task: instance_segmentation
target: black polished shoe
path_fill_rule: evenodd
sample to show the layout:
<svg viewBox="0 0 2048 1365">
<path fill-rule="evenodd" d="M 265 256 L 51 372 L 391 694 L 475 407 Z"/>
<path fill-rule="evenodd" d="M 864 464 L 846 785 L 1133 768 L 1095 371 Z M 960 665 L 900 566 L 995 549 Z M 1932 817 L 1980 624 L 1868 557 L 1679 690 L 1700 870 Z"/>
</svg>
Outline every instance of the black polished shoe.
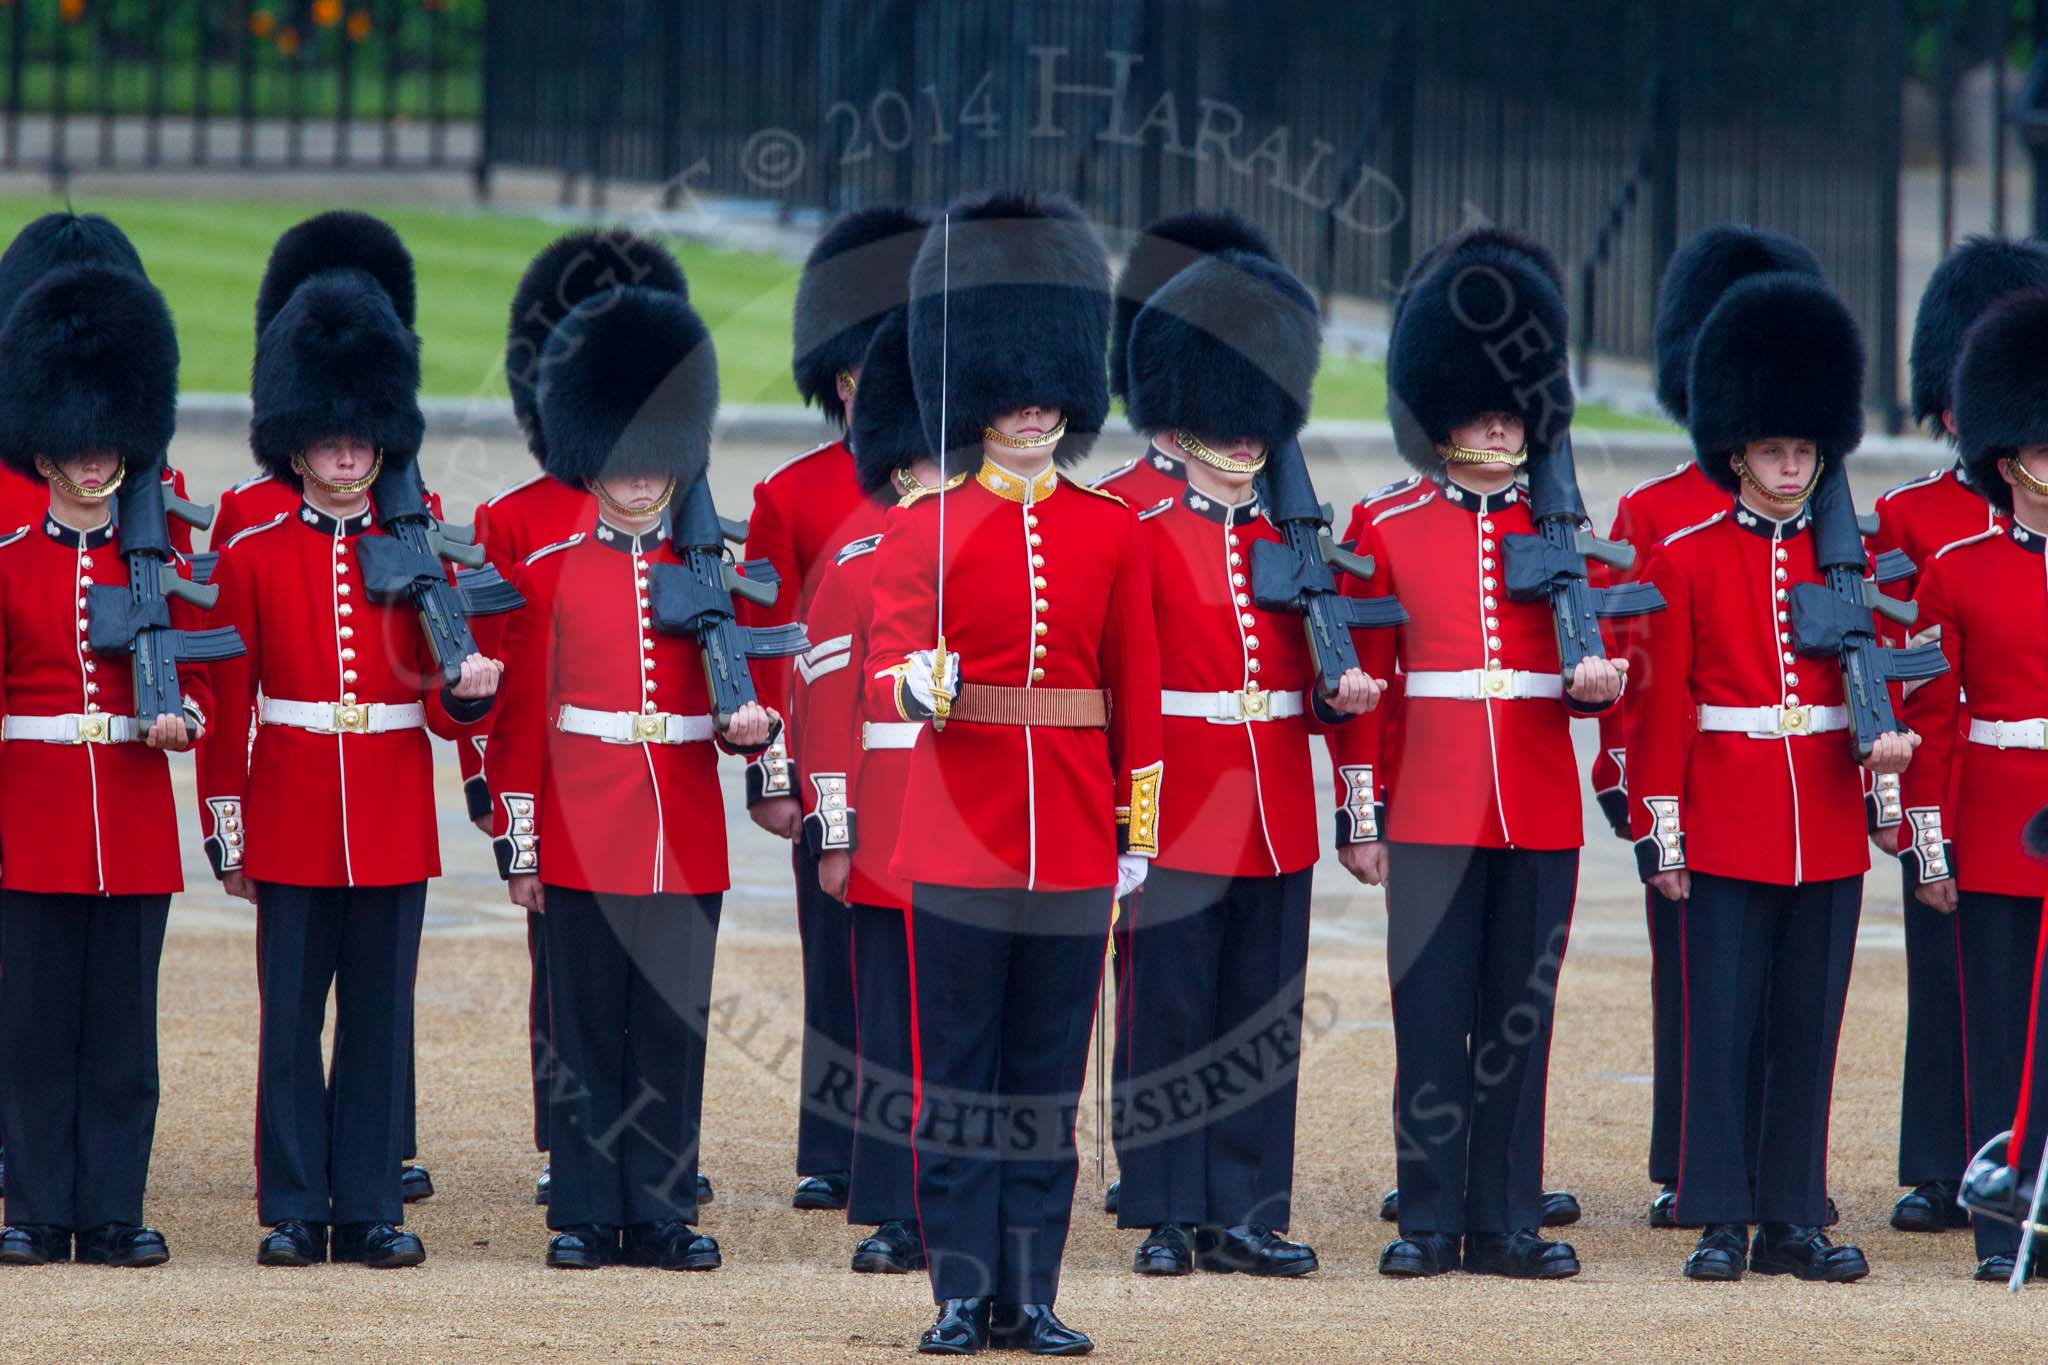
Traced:
<svg viewBox="0 0 2048 1365">
<path fill-rule="evenodd" d="M 402 1166 L 400 1184 L 402 1202 L 410 1204 L 423 1201 L 432 1197 L 435 1191 L 430 1173 L 424 1165 L 408 1164 Z"/>
<path fill-rule="evenodd" d="M 79 1233 L 76 1256 L 78 1263 L 104 1265 L 121 1268 L 145 1268 L 163 1264 L 171 1258 L 163 1233 L 155 1229 L 129 1224 L 111 1223 Z"/>
<path fill-rule="evenodd" d="M 1103 1203 L 1103 1210 L 1106 1214 L 1115 1215 L 1119 1212 L 1120 1198 L 1120 1180 L 1110 1183 L 1105 1192 Z"/>
<path fill-rule="evenodd" d="M 1060 1321 L 1049 1304 L 1025 1304 L 1021 1305 L 999 1305 L 991 1314 L 989 1345 L 998 1350 L 1019 1350 L 1042 1356 L 1078 1356 L 1090 1353 L 1094 1347 L 1091 1339 Z"/>
<path fill-rule="evenodd" d="M 1676 1216 L 1676 1185 L 1665 1185 L 1651 1202 L 1646 1215 L 1647 1225 L 1653 1229 L 1667 1229 L 1679 1227 Z"/>
<path fill-rule="evenodd" d="M 978 1354 L 988 1346 L 991 1301 L 985 1298 L 949 1299 L 940 1304 L 934 1322 L 921 1333 L 918 1353 L 965 1355 Z"/>
<path fill-rule="evenodd" d="M 420 1238 L 389 1223 L 369 1222 L 336 1225 L 333 1234 L 329 1258 L 335 1263 L 357 1263 L 372 1269 L 408 1268 L 421 1264 L 427 1256 Z"/>
<path fill-rule="evenodd" d="M 723 1262 L 716 1239 L 700 1233 L 679 1219 L 668 1219 L 657 1222 L 638 1224 L 626 1228 L 624 1239 L 624 1259 L 627 1264 L 673 1271 L 708 1271 L 717 1269 Z"/>
<path fill-rule="evenodd" d="M 1969 1226 L 1969 1214 L 1957 1201 L 1958 1187 L 1954 1182 L 1922 1182 L 1901 1196 L 1893 1206 L 1889 1220 L 1894 1229 L 1904 1232 L 1940 1232 Z"/>
<path fill-rule="evenodd" d="M 324 1262 L 327 1258 L 327 1227 L 323 1225 L 293 1219 L 280 1222 L 268 1231 L 259 1244 L 258 1263 L 265 1266 L 300 1267 Z"/>
<path fill-rule="evenodd" d="M 1851 1245 L 1836 1246 L 1816 1227 L 1790 1224 L 1760 1223 L 1750 1248 L 1749 1269 L 1758 1274 L 1791 1274 L 1801 1280 L 1843 1284 L 1861 1279 L 1869 1273 L 1869 1265 L 1860 1249 Z"/>
<path fill-rule="evenodd" d="M 536 1180 L 533 1202 L 538 1206 L 546 1206 L 550 1202 L 551 1190 L 551 1165 L 544 1165 Z"/>
<path fill-rule="evenodd" d="M 698 1204 L 703 1205 L 714 1201 L 715 1194 L 712 1184 L 706 1175 L 699 1173 L 696 1178 L 696 1188 Z"/>
<path fill-rule="evenodd" d="M 792 1200 L 792 1208 L 810 1211 L 843 1210 L 846 1204 L 849 1182 L 846 1174 L 806 1175 L 797 1182 Z"/>
<path fill-rule="evenodd" d="M 1392 1223 L 1399 1223 L 1400 1194 L 1398 1188 L 1387 1191 L 1380 1202 L 1378 1215 L 1381 1221 Z"/>
<path fill-rule="evenodd" d="M 1553 1190 L 1542 1193 L 1541 1226 L 1554 1228 L 1573 1225 L 1579 1222 L 1582 1215 L 1581 1206 L 1573 1193 L 1566 1190 Z"/>
<path fill-rule="evenodd" d="M 1994 1282 L 2002 1285 L 2009 1284 L 2016 1262 L 2015 1256 L 2006 1254 L 1994 1254 L 1981 1259 L 1973 1274 L 1973 1279 L 1980 1282 Z"/>
<path fill-rule="evenodd" d="M 46 1225 L 21 1224 L 7 1226 L 0 1230 L 0 1264 L 36 1266 L 71 1260 L 72 1255 L 72 1235 L 68 1229 Z"/>
<path fill-rule="evenodd" d="M 1510 1234 L 1467 1234 L 1464 1239 L 1463 1267 L 1468 1273 L 1505 1276 L 1511 1278 L 1541 1280 L 1563 1279 L 1577 1275 L 1581 1268 L 1571 1244 L 1545 1240 L 1533 1229 L 1522 1229 Z"/>
<path fill-rule="evenodd" d="M 925 1252 L 917 1228 L 907 1220 L 892 1220 L 879 1226 L 876 1231 L 859 1242 L 852 1256 L 851 1269 L 857 1273 L 902 1274 L 924 1269 L 926 1264 Z"/>
<path fill-rule="evenodd" d="M 619 1228 L 599 1225 L 580 1225 L 559 1230 L 550 1238 L 544 1260 L 547 1268 L 577 1270 L 599 1269 L 614 1264 L 618 1259 L 620 1241 Z"/>
<path fill-rule="evenodd" d="M 1384 1249 L 1379 1260 L 1379 1274 L 1399 1278 L 1418 1278 L 1440 1275 L 1458 1267 L 1460 1255 L 1460 1240 L 1457 1236 L 1432 1233 L 1417 1233 L 1394 1240 Z"/>
<path fill-rule="evenodd" d="M 1743 1223 L 1718 1223 L 1704 1225 L 1695 1248 L 1684 1264 L 1684 1275 L 1691 1279 L 1710 1282 L 1730 1282 L 1740 1280 L 1744 1270 L 1748 1227 Z"/>
<path fill-rule="evenodd" d="M 1181 1224 L 1167 1223 L 1155 1226 L 1133 1254 L 1133 1269 L 1136 1274 L 1151 1276 L 1182 1276 L 1192 1273 L 1193 1261 L 1186 1228 Z"/>
<path fill-rule="evenodd" d="M 1251 1224 L 1226 1228 L 1199 1228 L 1195 1240 L 1195 1265 L 1202 1270 L 1223 1273 L 1243 1273 L 1264 1277 L 1293 1277 L 1314 1273 L 1320 1266 L 1313 1248 L 1288 1241 L 1263 1225 Z"/>
</svg>

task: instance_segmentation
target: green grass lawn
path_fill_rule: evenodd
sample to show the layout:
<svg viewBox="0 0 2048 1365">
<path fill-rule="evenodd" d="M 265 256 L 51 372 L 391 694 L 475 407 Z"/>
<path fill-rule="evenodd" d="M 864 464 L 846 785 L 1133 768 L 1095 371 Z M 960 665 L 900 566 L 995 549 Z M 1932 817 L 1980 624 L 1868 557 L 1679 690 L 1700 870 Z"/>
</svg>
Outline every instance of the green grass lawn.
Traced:
<svg viewBox="0 0 2048 1365">
<path fill-rule="evenodd" d="M 253 299 L 271 245 L 282 232 L 313 210 L 303 203 L 83 197 L 73 201 L 77 210 L 103 212 L 127 231 L 176 316 L 183 358 L 181 384 L 187 392 L 246 392 L 253 346 Z M 503 396 L 502 350 L 511 293 L 530 258 L 563 229 L 530 217 L 394 207 L 376 210 L 402 234 L 416 259 L 425 392 L 434 396 Z M 714 332 L 725 402 L 739 404 L 793 404 L 798 400 L 789 372 L 789 324 L 798 267 L 774 256 L 675 241 L 670 244 L 689 278 L 692 301 Z M 1377 364 L 1333 357 L 1319 376 L 1313 411 L 1324 418 L 1379 418 L 1385 413 L 1384 369 Z M 10 238 L 27 220 L 60 205 L 45 198 L 0 195 L 0 231 Z M 1600 409 L 1580 409 L 1589 426 L 1655 428 L 1661 424 Z"/>
</svg>

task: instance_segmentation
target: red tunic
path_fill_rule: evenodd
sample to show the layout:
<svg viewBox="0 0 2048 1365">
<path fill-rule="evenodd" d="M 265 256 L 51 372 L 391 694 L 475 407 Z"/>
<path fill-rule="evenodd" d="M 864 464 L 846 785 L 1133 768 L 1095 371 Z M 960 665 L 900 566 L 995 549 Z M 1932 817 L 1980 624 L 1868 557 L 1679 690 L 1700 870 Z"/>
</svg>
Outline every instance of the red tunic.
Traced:
<svg viewBox="0 0 2048 1365">
<path fill-rule="evenodd" d="M 1362 779 L 1368 774 L 1356 766 L 1347 774 L 1332 732 L 1325 740 L 1329 746 L 1337 815 L 1336 842 L 1340 845 L 1377 839 L 1377 827 L 1353 815 L 1376 808 L 1379 800 Z M 1416 474 L 1378 488 L 1354 504 L 1340 543 L 1355 550 L 1374 517 L 1393 508 L 1427 497 L 1435 488 Z M 1381 727 L 1390 733 L 1400 724 L 1399 714 L 1404 701 L 1401 678 L 1398 673 L 1381 679 L 1387 686 L 1376 709 Z"/>
<path fill-rule="evenodd" d="M 2048 802 L 2048 749 L 1968 742 L 1969 722 L 2042 722 L 2048 719 L 2048 578 L 2044 578 L 2043 535 L 2017 525 L 1986 530 L 1938 552 L 1920 571 L 1915 640 L 1937 640 L 1951 668 L 1939 677 L 1907 685 L 1903 719 L 1923 740 L 1901 782 L 1907 830 L 1900 848 L 1925 882 L 1952 872 L 1965 891 L 2036 898 L 2048 893 L 2048 866 L 2024 853 L 2020 835 L 2030 814 Z M 1939 855 L 1944 839 L 1953 843 L 1953 861 Z M 1964 695 L 1969 698 L 1968 719 L 1960 719 Z"/>
<path fill-rule="evenodd" d="M 1116 495 L 1134 509 L 1142 511 L 1167 498 L 1178 497 L 1187 485 L 1184 458 L 1161 451 L 1155 445 L 1149 445 L 1141 455 L 1095 479 L 1092 486 Z"/>
<path fill-rule="evenodd" d="M 1653 553 L 1664 539 L 1725 509 L 1730 496 L 1689 460 L 1675 469 L 1638 483 L 1619 502 L 1609 538 L 1629 544 L 1636 553 L 1629 570 L 1612 570 L 1595 560 L 1587 564 L 1597 587 L 1622 584 L 1647 578 Z M 1600 715 L 1600 743 L 1591 774 L 1593 790 L 1612 820 L 1618 817 L 1627 828 L 1626 719 L 1628 704 L 1625 700 Z M 1641 676 L 1648 634 L 1658 626 L 1658 614 L 1606 621 L 1616 655 L 1629 661 L 1631 678 Z"/>
<path fill-rule="evenodd" d="M 236 536 L 223 553 L 213 581 L 221 590 L 215 623 L 236 626 L 250 654 L 213 665 L 212 682 L 219 716 L 198 761 L 202 832 L 217 873 L 238 867 L 253 880 L 304 886 L 371 886 L 407 884 L 440 874 L 429 732 L 456 741 L 489 707 L 457 703 L 462 718 L 452 717 L 416 613 L 409 604 L 379 605 L 362 595 L 355 546 L 372 524 L 368 514 L 342 522 L 301 503 L 296 510 Z M 259 689 L 265 698 L 320 704 L 425 703 L 427 728 L 335 734 L 264 722 L 249 736 Z M 223 823 L 232 816 L 241 819 L 244 840 L 238 846 Z"/>
<path fill-rule="evenodd" d="M 805 623 L 813 648 L 797 661 L 793 706 L 807 736 L 796 782 L 805 812 L 805 835 L 815 853 L 848 850 L 851 860 L 847 897 L 851 903 L 907 910 L 911 887 L 889 870 L 900 832 L 911 759 L 911 747 L 886 747 L 910 734 L 905 722 L 881 722 L 873 732 L 863 726 L 863 672 L 873 620 L 873 583 L 879 534 L 849 543 L 822 577 Z M 877 746 L 867 747 L 872 732 Z"/>
<path fill-rule="evenodd" d="M 259 473 L 232 486 L 221 495 L 209 533 L 209 547 L 215 551 L 223 550 L 230 541 L 247 529 L 268 523 L 282 514 L 295 514 L 301 502 L 300 492 L 268 473 Z"/>
<path fill-rule="evenodd" d="M 1789 620 L 1789 592 L 1798 583 L 1821 583 L 1807 513 L 1779 524 L 1738 505 L 1663 541 L 1649 570 L 1667 605 L 1649 632 L 1635 702 L 1629 712 L 1630 806 L 1639 867 L 1644 878 L 1679 867 L 1724 877 L 1788 886 L 1863 874 L 1869 868 L 1860 777 L 1847 729 L 1759 739 L 1745 732 L 1701 731 L 1697 724 L 1697 707 L 1841 707 L 1845 691 L 1837 663 L 1794 653 Z"/>
<path fill-rule="evenodd" d="M 1582 815 L 1568 719 L 1581 711 L 1562 697 L 1462 698 L 1417 696 L 1412 674 L 1484 671 L 1558 681 L 1561 668 L 1549 604 L 1510 600 L 1501 582 L 1501 546 L 1506 536 L 1533 533 L 1533 522 L 1520 488 L 1483 496 L 1446 481 L 1415 500 L 1397 502 L 1372 518 L 1357 546 L 1376 563 L 1370 581 L 1346 580 L 1347 595 L 1396 595 L 1412 619 L 1404 627 L 1357 632 L 1360 661 L 1370 676 L 1410 675 L 1403 704 L 1390 714 L 1383 707 L 1336 731 L 1331 747 L 1346 785 L 1352 843 L 1380 837 L 1407 843 L 1549 850 L 1581 847 Z M 1358 818 L 1369 791 L 1386 802 L 1390 816 L 1381 830 Z"/>
<path fill-rule="evenodd" d="M 597 500 L 589 493 L 541 473 L 499 492 L 477 508 L 473 527 L 489 561 L 509 582 L 515 578 L 527 556 L 595 526 Z M 473 821 L 491 816 L 491 805 L 483 771 L 488 725 L 457 746 L 468 812 Z M 501 659 L 510 613 L 472 618 L 471 625 L 481 654 Z"/>
<path fill-rule="evenodd" d="M 1319 851 L 1316 793 L 1307 738 L 1321 727 L 1314 718 L 1315 682 L 1301 618 L 1270 611 L 1256 604 L 1249 587 L 1252 545 L 1279 541 L 1280 535 L 1251 502 L 1232 509 L 1189 486 L 1139 515 L 1151 562 L 1154 614 L 1163 649 L 1159 671 L 1165 691 L 1200 694 L 1242 693 L 1291 694 L 1303 713 L 1284 718 L 1228 722 L 1184 715 L 1163 715 L 1164 761 L 1175 774 L 1175 799 L 1161 807 L 1159 865 L 1209 875 L 1258 877 L 1289 873 L 1314 864 Z"/>
<path fill-rule="evenodd" d="M 0 887 L 20 892 L 115 895 L 171 894 L 183 889 L 176 816 L 166 755 L 139 742 L 74 744 L 10 738 L 0 749 Z M 82 534 L 39 514 L 38 521 L 0 539 L 0 713 L 10 717 L 133 716 L 133 662 L 124 654 L 99 654 L 87 648 L 87 589 L 94 585 L 126 587 L 130 578 L 111 525 Z M 204 724 L 212 708 L 203 665 L 179 669 L 188 721 Z M 200 628 L 199 612 L 174 599 L 170 604 L 172 624 L 182 629 Z"/>
<path fill-rule="evenodd" d="M 709 694 L 700 650 L 694 639 L 655 631 L 643 586 L 647 567 L 680 562 L 658 530 L 638 538 L 598 521 L 592 530 L 529 555 L 517 582 L 526 602 L 506 631 L 507 677 L 487 756 L 486 775 L 493 797 L 493 833 L 502 874 L 536 873 L 548 885 L 615 895 L 713 894 L 729 888 L 725 823 L 714 742 L 618 742 L 561 728 L 565 705 L 617 716 L 667 715 L 708 721 Z"/>
<path fill-rule="evenodd" d="M 959 887 L 1011 887 L 1055 892 L 1113 885 L 1120 824 L 1133 820 L 1132 851 L 1155 852 L 1148 812 L 1156 812 L 1160 746 L 1159 664 L 1147 565 L 1135 515 L 1119 498 L 1048 473 L 1026 480 L 986 463 L 976 476 L 945 494 L 945 552 L 939 555 L 940 497 L 922 496 L 890 512 L 874 571 L 874 623 L 865 670 L 869 719 L 908 720 L 898 694 L 901 668 L 913 652 L 932 649 L 937 635 L 936 575 L 944 564 L 947 648 L 958 656 L 962 683 L 1108 691 L 1111 705 L 1108 729 L 954 723 L 922 734 L 912 755 L 905 824 L 890 866 L 908 881 Z"/>
</svg>

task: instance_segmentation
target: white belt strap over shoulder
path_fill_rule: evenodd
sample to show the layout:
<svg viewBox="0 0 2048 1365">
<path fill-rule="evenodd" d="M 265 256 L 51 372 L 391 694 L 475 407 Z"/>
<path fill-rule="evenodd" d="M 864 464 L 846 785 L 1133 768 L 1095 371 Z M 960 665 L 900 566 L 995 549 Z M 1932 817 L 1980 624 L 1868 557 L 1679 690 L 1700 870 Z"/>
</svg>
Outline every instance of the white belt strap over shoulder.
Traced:
<svg viewBox="0 0 2048 1365">
<path fill-rule="evenodd" d="M 863 750 L 906 750 L 914 748 L 919 734 L 925 727 L 921 722 L 863 722 L 861 734 Z"/>
<path fill-rule="evenodd" d="M 1266 691 L 1247 688 L 1240 691 L 1201 692 L 1164 690 L 1161 697 L 1161 715 L 1204 719 L 1213 723 L 1239 723 L 1293 718 L 1304 714 L 1304 694 L 1299 691 Z"/>
<path fill-rule="evenodd" d="M 665 713 L 607 712 L 564 704 L 558 716 L 558 728 L 565 733 L 594 737 L 612 744 L 656 744 L 675 745 L 710 741 L 714 734 L 713 719 L 708 715 L 678 715 Z"/>
<path fill-rule="evenodd" d="M 264 697 L 260 700 L 259 715 L 262 724 L 284 726 L 321 734 L 375 734 L 422 728 L 425 724 L 425 708 L 423 703 L 368 703 L 306 702 Z"/>
<path fill-rule="evenodd" d="M 2003 749 L 2018 749 L 2039 750 L 2048 749 L 2048 719 L 2037 718 L 2014 721 L 1996 721 L 1973 717 L 1970 724 L 1968 738 L 1971 743 Z"/>
<path fill-rule="evenodd" d="M 1561 699 L 1564 694 L 1562 678 L 1557 674 L 1508 669 L 1471 669 L 1452 671 L 1418 671 L 1405 674 L 1405 694 L 1409 697 L 1474 701 L 1536 699 Z"/>
<path fill-rule="evenodd" d="M 1700 731 L 1740 733 L 1756 739 L 1776 739 L 1841 731 L 1848 727 L 1847 707 L 1817 705 L 1734 707 L 1701 704 L 1698 708 L 1697 724 Z"/>
<path fill-rule="evenodd" d="M 141 737 L 134 717 L 91 713 L 43 717 L 10 715 L 0 722 L 0 739 L 72 745 L 133 743 Z"/>
</svg>

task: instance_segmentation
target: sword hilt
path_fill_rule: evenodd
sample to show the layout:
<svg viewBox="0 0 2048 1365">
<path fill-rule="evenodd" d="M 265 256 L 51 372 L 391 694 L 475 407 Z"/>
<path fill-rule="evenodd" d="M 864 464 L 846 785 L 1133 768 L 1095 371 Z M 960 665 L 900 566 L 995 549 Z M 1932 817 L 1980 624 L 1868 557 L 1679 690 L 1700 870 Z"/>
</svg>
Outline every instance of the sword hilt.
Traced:
<svg viewBox="0 0 2048 1365">
<path fill-rule="evenodd" d="M 932 726 L 935 731 L 943 730 L 950 715 L 951 704 L 953 699 L 951 689 L 946 686 L 948 655 L 944 635 L 938 637 L 934 654 L 932 687 L 933 699 L 933 713 Z"/>
</svg>

